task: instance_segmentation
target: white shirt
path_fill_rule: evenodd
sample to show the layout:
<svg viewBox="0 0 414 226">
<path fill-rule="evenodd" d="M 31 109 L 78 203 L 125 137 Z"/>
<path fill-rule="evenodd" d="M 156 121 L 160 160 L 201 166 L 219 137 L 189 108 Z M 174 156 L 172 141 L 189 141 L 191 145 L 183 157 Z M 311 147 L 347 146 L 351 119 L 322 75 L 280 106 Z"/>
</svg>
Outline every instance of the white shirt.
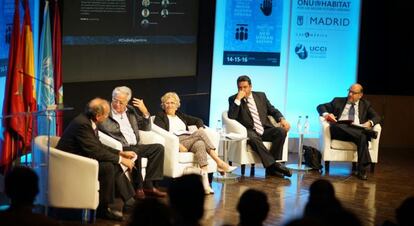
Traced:
<svg viewBox="0 0 414 226">
<path fill-rule="evenodd" d="M 177 116 L 173 116 L 167 115 L 167 116 L 169 120 L 169 132 L 172 133 L 179 133 L 183 131 L 186 131 L 186 126 L 184 122 Z"/>
<path fill-rule="evenodd" d="M 349 110 L 352 104 L 349 102 L 347 102 L 343 111 L 340 116 L 339 120 L 348 120 L 349 114 Z M 354 120 L 353 124 L 360 124 L 359 115 L 359 101 L 357 101 L 354 106 L 355 112 L 354 116 Z"/>
<path fill-rule="evenodd" d="M 136 145 L 137 143 L 136 136 L 131 125 L 127 116 L 126 111 L 125 111 L 121 113 L 117 113 L 116 111 L 112 110 L 112 118 L 119 123 L 120 129 L 121 132 L 124 137 L 130 146 L 131 145 Z"/>
</svg>

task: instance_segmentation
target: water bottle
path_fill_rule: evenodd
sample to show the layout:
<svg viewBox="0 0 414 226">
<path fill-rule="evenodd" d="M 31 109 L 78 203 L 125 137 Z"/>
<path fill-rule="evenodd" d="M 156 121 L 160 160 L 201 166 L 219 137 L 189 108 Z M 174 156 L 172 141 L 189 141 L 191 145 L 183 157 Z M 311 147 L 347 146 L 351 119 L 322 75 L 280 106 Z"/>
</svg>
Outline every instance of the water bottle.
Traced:
<svg viewBox="0 0 414 226">
<path fill-rule="evenodd" d="M 305 120 L 303 127 L 303 132 L 304 134 L 308 134 L 310 130 L 310 126 L 309 119 L 308 115 L 306 115 Z"/>
<path fill-rule="evenodd" d="M 299 116 L 298 118 L 297 125 L 297 131 L 298 133 L 302 133 L 302 129 L 301 118 L 303 117 Z"/>
<path fill-rule="evenodd" d="M 222 123 L 220 119 L 218 121 L 217 119 L 216 130 L 216 131 L 220 136 L 221 138 L 223 136 Z"/>
</svg>

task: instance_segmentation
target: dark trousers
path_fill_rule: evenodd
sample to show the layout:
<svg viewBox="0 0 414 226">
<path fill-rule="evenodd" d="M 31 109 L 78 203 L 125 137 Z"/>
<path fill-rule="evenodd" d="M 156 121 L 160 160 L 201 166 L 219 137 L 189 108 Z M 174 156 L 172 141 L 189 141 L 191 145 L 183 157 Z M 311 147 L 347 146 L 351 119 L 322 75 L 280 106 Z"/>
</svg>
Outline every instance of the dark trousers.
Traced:
<svg viewBox="0 0 414 226">
<path fill-rule="evenodd" d="M 371 163 L 371 158 L 368 149 L 368 144 L 369 138 L 367 134 L 365 133 L 363 128 L 359 128 L 352 126 L 344 124 L 337 124 L 331 123 L 330 127 L 331 137 L 333 139 L 335 139 L 345 141 L 350 141 L 356 144 L 357 148 L 358 158 L 358 165 L 365 167 L 366 166 L 370 163 Z"/>
<path fill-rule="evenodd" d="M 247 135 L 249 139 L 247 142 L 252 148 L 260 157 L 264 167 L 269 167 L 273 165 L 275 161 L 281 159 L 282 155 L 283 147 L 287 134 L 286 130 L 280 127 L 264 127 L 264 132 L 261 136 L 253 130 L 247 128 Z M 270 148 L 269 152 L 264 145 L 262 141 L 268 141 L 272 142 L 271 150 Z"/>
<path fill-rule="evenodd" d="M 115 164 L 110 162 L 99 162 L 99 166 L 98 179 L 100 184 L 99 197 L 99 206 L 105 208 L 110 204 L 114 202 L 115 194 L 118 193 L 124 202 L 134 196 L 135 192 L 131 184 L 126 176 L 123 172 L 119 164 Z"/>
<path fill-rule="evenodd" d="M 146 176 L 145 181 L 148 183 L 145 183 L 146 187 L 151 187 L 153 181 L 160 180 L 164 179 L 163 178 L 164 152 L 164 147 L 160 144 L 142 144 L 126 147 L 124 147 L 124 150 L 128 150 L 133 151 L 138 154 L 138 159 L 136 160 L 135 165 L 137 169 L 132 171 L 132 181 L 135 189 L 139 189 L 143 188 L 143 179 L 141 173 L 141 158 L 147 158 L 148 160 L 146 171 Z"/>
</svg>

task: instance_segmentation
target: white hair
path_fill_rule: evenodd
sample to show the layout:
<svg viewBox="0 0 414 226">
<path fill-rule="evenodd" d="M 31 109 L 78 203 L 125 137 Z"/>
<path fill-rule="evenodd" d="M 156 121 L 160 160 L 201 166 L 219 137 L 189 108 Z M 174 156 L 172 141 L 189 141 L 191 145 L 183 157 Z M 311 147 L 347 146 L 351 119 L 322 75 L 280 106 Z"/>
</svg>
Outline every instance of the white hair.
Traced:
<svg viewBox="0 0 414 226">
<path fill-rule="evenodd" d="M 114 89 L 112 93 L 112 98 L 116 97 L 119 94 L 123 94 L 127 96 L 127 101 L 129 102 L 132 96 L 132 92 L 130 88 L 126 86 L 121 86 L 114 88 Z"/>
</svg>

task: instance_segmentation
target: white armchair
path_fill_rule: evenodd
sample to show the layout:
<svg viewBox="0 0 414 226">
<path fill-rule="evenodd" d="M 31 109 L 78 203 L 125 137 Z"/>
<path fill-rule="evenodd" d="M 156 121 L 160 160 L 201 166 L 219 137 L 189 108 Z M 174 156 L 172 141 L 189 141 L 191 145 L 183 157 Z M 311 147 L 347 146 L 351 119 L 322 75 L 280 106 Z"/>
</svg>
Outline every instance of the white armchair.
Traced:
<svg viewBox="0 0 414 226">
<path fill-rule="evenodd" d="M 177 136 L 172 134 L 156 125 L 152 123 L 152 131 L 156 133 L 165 139 L 165 143 L 164 145 L 165 149 L 164 164 L 164 176 L 166 176 L 174 178 L 182 176 L 185 169 L 189 167 L 197 166 L 197 163 L 194 159 L 193 153 L 189 152 L 179 152 L 179 140 Z M 210 139 L 215 146 L 217 151 L 219 143 L 219 134 L 215 131 L 210 128 L 206 127 L 205 129 Z M 217 171 L 217 166 L 214 160 L 208 156 L 208 170 L 209 174 Z M 154 116 L 152 116 L 151 121 L 153 122 Z"/>
<path fill-rule="evenodd" d="M 38 201 L 42 204 L 46 205 L 50 207 L 64 208 L 83 209 L 83 220 L 88 221 L 89 210 L 94 210 L 98 207 L 99 201 L 98 163 L 96 160 L 59 150 L 55 148 L 60 138 L 55 136 L 50 136 L 50 146 L 49 165 L 47 170 L 47 165 L 45 160 L 48 153 L 48 136 L 37 136 L 34 141 L 35 145 L 35 161 L 40 164 L 35 164 L 35 170 L 39 175 L 41 192 Z"/>
<path fill-rule="evenodd" d="M 260 157 L 256 153 L 256 152 L 252 150 L 251 146 L 247 144 L 247 140 L 242 140 L 244 141 L 230 144 L 227 155 L 230 162 L 242 165 L 241 166 L 241 174 L 244 175 L 245 173 L 245 164 L 251 164 L 251 170 L 250 174 L 254 176 L 254 164 L 258 163 L 262 164 Z M 247 137 L 247 130 L 242 124 L 237 121 L 233 119 L 228 118 L 227 110 L 222 113 L 222 120 L 226 133 L 235 133 L 242 137 Z M 287 136 L 283 147 L 282 158 L 276 162 L 288 162 L 288 136 Z M 271 145 L 271 142 L 263 142 L 267 149 L 270 149 Z M 277 124 L 273 118 L 273 117 L 269 116 L 269 118 L 273 124 Z"/>
<path fill-rule="evenodd" d="M 329 172 L 329 167 L 330 161 L 340 161 L 357 162 L 357 156 L 356 145 L 352 142 L 331 139 L 331 135 L 329 127 L 329 123 L 322 117 L 319 117 L 321 127 L 320 134 L 319 143 L 322 154 L 322 158 L 325 163 L 325 170 Z M 372 162 L 371 166 L 371 170 L 373 173 L 375 165 L 378 161 L 379 139 L 380 141 L 381 129 L 382 129 L 380 124 L 376 124 L 373 128 L 373 130 L 378 132 L 378 135 L 376 139 L 372 139 L 369 142 L 369 147 L 368 147 Z"/>
</svg>

